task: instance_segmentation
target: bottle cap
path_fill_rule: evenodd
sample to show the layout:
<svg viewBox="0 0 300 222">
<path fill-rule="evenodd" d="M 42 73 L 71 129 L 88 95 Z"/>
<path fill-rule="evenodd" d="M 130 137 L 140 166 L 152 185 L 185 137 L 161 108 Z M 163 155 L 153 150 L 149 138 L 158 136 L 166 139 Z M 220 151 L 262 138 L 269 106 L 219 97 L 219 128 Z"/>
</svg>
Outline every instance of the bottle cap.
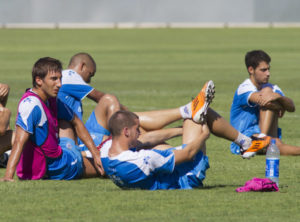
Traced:
<svg viewBox="0 0 300 222">
<path fill-rule="evenodd" d="M 271 144 L 276 144 L 276 140 L 275 139 L 271 139 Z"/>
</svg>

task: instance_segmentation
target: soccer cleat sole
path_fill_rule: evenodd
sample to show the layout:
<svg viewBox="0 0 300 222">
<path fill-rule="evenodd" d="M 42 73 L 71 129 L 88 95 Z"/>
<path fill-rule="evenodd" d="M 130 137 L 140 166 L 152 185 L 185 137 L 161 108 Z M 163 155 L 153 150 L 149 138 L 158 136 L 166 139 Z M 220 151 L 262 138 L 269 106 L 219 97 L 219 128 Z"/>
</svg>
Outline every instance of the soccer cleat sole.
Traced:
<svg viewBox="0 0 300 222">
<path fill-rule="evenodd" d="M 248 153 L 244 153 L 242 156 L 243 159 L 249 159 L 255 156 L 256 154 L 256 152 L 246 152 Z"/>
<path fill-rule="evenodd" d="M 210 105 L 214 97 L 215 90 L 214 89 L 215 87 L 213 81 L 211 81 L 211 80 L 207 82 L 204 87 L 205 87 L 205 101 L 202 107 L 194 114 L 192 118 L 194 122 L 201 123 L 202 123 L 206 120 L 205 119 L 209 105 Z M 193 111 L 197 106 L 199 102 L 198 96 L 199 98 L 199 93 L 196 98 L 193 100 L 192 105 Z M 204 93 L 202 91 L 202 89 L 200 93 Z"/>
</svg>

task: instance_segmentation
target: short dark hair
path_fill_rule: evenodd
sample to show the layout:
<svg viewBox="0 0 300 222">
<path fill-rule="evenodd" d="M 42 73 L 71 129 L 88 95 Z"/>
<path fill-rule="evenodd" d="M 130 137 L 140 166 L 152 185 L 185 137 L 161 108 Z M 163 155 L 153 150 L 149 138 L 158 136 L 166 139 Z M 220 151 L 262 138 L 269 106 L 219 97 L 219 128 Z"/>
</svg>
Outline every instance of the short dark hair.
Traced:
<svg viewBox="0 0 300 222">
<path fill-rule="evenodd" d="M 267 53 L 262 50 L 255 50 L 247 52 L 245 58 L 245 62 L 247 69 L 251 66 L 252 67 L 255 69 L 256 69 L 260 62 L 266 62 L 268 65 L 271 61 L 271 60 L 270 56 Z"/>
<path fill-rule="evenodd" d="M 81 53 L 78 53 L 72 56 L 72 58 L 70 59 L 68 67 L 70 68 L 74 67 L 80 62 L 84 62 L 87 64 L 85 65 L 93 66 L 95 69 L 96 71 L 96 64 L 93 58 L 90 54 L 83 52 L 79 52 Z"/>
<path fill-rule="evenodd" d="M 44 79 L 49 72 L 61 72 L 62 70 L 62 64 L 59 60 L 49 57 L 42 57 L 44 58 L 40 58 L 34 65 L 32 69 L 32 79 L 33 87 L 36 87 L 36 77 L 38 77 L 42 79 Z"/>
<path fill-rule="evenodd" d="M 135 120 L 140 118 L 134 113 L 129 111 L 121 110 L 114 113 L 109 120 L 108 125 L 108 129 L 111 133 L 113 137 L 116 136 L 120 136 L 123 129 L 126 127 L 130 128 L 136 124 Z"/>
</svg>

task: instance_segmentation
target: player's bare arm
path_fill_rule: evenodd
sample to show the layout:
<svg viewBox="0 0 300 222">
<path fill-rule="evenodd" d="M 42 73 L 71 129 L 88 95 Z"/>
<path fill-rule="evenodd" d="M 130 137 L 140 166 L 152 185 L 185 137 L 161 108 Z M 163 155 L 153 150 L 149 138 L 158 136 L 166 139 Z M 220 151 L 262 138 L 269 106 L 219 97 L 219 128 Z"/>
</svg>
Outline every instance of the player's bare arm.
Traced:
<svg viewBox="0 0 300 222">
<path fill-rule="evenodd" d="M 93 89 L 87 96 L 88 98 L 96 102 L 97 104 L 100 100 L 105 94 L 104 92 L 99 91 L 95 89 Z"/>
<path fill-rule="evenodd" d="M 267 98 L 263 96 L 262 96 L 261 92 L 256 92 L 252 93 L 249 99 L 249 102 L 256 104 L 260 106 L 265 106 L 266 104 L 271 102 L 273 100 L 269 97 L 267 97 Z"/>
<path fill-rule="evenodd" d="M 76 133 L 78 136 L 84 143 L 88 148 L 92 155 L 94 162 L 96 168 L 101 175 L 104 175 L 104 171 L 102 165 L 100 157 L 100 153 L 97 149 L 89 133 L 85 127 L 83 123 L 77 116 L 78 115 L 74 115 L 74 117 L 72 121 L 72 123 L 76 132 Z"/>
<path fill-rule="evenodd" d="M 295 110 L 295 106 L 293 102 L 290 98 L 283 96 L 270 90 L 262 90 L 260 93 L 262 98 L 269 102 L 265 103 L 267 104 L 261 105 L 265 108 L 279 111 L 283 111 L 294 112 Z"/>
<path fill-rule="evenodd" d="M 283 106 L 286 111 L 290 112 L 294 112 L 295 110 L 295 106 L 293 100 L 287 97 L 283 96 L 282 96 L 276 100 Z"/>
<path fill-rule="evenodd" d="M 202 133 L 189 143 L 187 145 L 184 149 L 178 150 L 173 150 L 173 151 L 175 158 L 175 163 L 176 165 L 184 162 L 192 160 L 193 157 L 204 147 L 205 143 L 205 141 L 209 138 L 210 132 L 208 127 L 207 124 L 204 124 L 202 128 Z"/>
<path fill-rule="evenodd" d="M 161 144 L 170 139 L 182 135 L 182 128 L 165 128 L 167 129 L 162 129 L 148 132 L 144 134 L 141 134 L 138 139 L 138 149 L 143 149 L 152 148 L 157 145 Z"/>
</svg>

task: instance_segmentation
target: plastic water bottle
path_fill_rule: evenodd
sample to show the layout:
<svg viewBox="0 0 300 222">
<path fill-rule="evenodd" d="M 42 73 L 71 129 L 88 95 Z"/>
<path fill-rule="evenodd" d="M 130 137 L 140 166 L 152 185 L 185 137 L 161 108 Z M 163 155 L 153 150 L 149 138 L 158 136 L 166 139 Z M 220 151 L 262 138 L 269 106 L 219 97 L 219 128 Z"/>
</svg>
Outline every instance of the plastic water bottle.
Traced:
<svg viewBox="0 0 300 222">
<path fill-rule="evenodd" d="M 276 140 L 274 139 L 272 139 L 270 144 L 268 148 L 267 147 L 266 158 L 266 163 L 265 176 L 275 182 L 279 188 L 279 166 L 280 152 L 276 144 Z"/>
</svg>

